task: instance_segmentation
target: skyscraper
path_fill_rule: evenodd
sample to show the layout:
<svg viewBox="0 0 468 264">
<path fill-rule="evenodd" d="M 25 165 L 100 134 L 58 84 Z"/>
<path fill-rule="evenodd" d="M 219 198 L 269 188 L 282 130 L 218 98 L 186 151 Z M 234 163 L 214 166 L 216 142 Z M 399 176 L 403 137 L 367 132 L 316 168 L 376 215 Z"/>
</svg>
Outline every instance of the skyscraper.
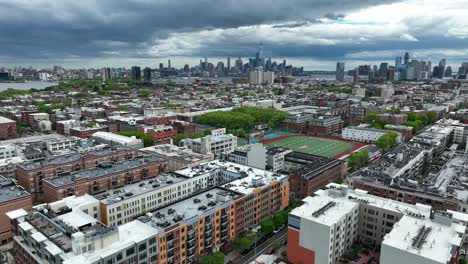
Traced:
<svg viewBox="0 0 468 264">
<path fill-rule="evenodd" d="M 397 56 L 395 60 L 395 68 L 399 68 L 402 62 L 402 58 L 401 56 Z"/>
<path fill-rule="evenodd" d="M 143 73 L 144 77 L 144 82 L 151 82 L 151 69 L 147 67 L 145 68 L 144 69 Z"/>
<path fill-rule="evenodd" d="M 131 69 L 131 74 L 132 80 L 137 81 L 141 81 L 141 72 L 140 67 L 137 66 L 133 66 Z"/>
<path fill-rule="evenodd" d="M 227 72 L 230 72 L 231 66 L 231 59 L 229 56 L 227 59 Z"/>
<path fill-rule="evenodd" d="M 103 68 L 101 69 L 101 73 L 102 81 L 104 82 L 111 79 L 110 68 Z"/>
<path fill-rule="evenodd" d="M 446 62 L 446 59 L 442 59 L 441 61 L 440 59 L 439 65 L 437 71 L 437 76 L 440 80 L 441 79 L 444 77 Z"/>
<path fill-rule="evenodd" d="M 168 69 L 171 69 L 171 61 L 169 58 L 168 63 Z"/>
<path fill-rule="evenodd" d="M 404 56 L 404 64 L 407 65 L 408 65 L 410 58 L 410 56 L 408 52 L 406 52 Z"/>
<path fill-rule="evenodd" d="M 345 63 L 343 62 L 337 62 L 336 69 L 336 80 L 341 82 L 344 81 L 345 73 Z"/>
<path fill-rule="evenodd" d="M 379 71 L 379 75 L 381 79 L 386 80 L 387 80 L 387 73 L 388 67 L 388 63 L 381 63 L 380 66 Z"/>
</svg>

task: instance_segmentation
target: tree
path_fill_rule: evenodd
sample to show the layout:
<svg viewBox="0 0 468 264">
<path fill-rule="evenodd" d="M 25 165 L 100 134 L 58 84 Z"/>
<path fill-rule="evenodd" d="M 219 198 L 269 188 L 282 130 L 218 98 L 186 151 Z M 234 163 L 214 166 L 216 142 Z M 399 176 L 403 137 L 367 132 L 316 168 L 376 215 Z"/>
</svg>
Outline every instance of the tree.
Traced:
<svg viewBox="0 0 468 264">
<path fill-rule="evenodd" d="M 254 243 L 255 241 L 255 240 L 248 236 L 243 236 L 245 237 L 241 237 L 235 240 L 234 244 L 234 248 L 240 251 L 244 251 L 250 249 Z"/>
<path fill-rule="evenodd" d="M 224 264 L 224 260 L 225 256 L 222 252 L 216 252 L 210 255 L 204 256 L 200 259 L 200 263 L 203 264 Z"/>
<path fill-rule="evenodd" d="M 429 124 L 430 124 L 434 123 L 437 119 L 437 114 L 434 112 L 428 112 L 427 115 Z"/>
<path fill-rule="evenodd" d="M 369 159 L 368 151 L 367 148 L 366 149 L 360 150 L 361 151 L 351 153 L 348 159 L 348 166 L 352 168 L 352 170 L 354 170 L 358 169 L 367 163 Z"/>
<path fill-rule="evenodd" d="M 407 120 L 410 121 L 416 121 L 416 113 L 412 112 L 408 112 L 410 113 L 407 113 Z"/>
<path fill-rule="evenodd" d="M 272 219 L 269 219 L 262 221 L 260 224 L 262 232 L 267 233 L 271 233 L 275 229 L 275 225 Z"/>
<path fill-rule="evenodd" d="M 367 113 L 364 117 L 364 121 L 367 123 L 371 124 L 375 123 L 378 119 L 377 114 L 376 112 L 371 112 Z"/>
<path fill-rule="evenodd" d="M 381 151 L 385 152 L 389 150 L 398 145 L 398 140 L 397 142 L 398 135 L 397 133 L 393 131 L 390 131 L 380 137 L 376 142 L 376 144 L 379 148 Z"/>
</svg>

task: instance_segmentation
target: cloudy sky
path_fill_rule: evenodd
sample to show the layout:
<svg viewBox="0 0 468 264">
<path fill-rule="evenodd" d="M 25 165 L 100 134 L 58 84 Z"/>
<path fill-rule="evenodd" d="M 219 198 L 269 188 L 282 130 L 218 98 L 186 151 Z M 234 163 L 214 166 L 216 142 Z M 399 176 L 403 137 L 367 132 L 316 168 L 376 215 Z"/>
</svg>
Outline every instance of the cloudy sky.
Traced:
<svg viewBox="0 0 468 264">
<path fill-rule="evenodd" d="M 394 62 L 394 57 L 408 50 L 413 58 L 437 61 L 444 57 L 457 68 L 461 61 L 468 61 L 468 0 L 241 0 L 62 0 L 0 0 L 0 66 L 27 65 L 42 67 L 58 64 L 68 67 L 130 66 L 135 65 L 154 67 L 170 58 L 173 66 L 182 67 L 185 63 L 194 64 L 206 56 L 214 62 L 227 57 L 243 57 L 254 56 L 259 42 L 263 41 L 266 55 L 278 60 L 287 59 L 288 63 L 304 66 L 307 70 L 334 69 L 336 61 L 347 61 L 347 68 L 363 63 Z"/>
</svg>

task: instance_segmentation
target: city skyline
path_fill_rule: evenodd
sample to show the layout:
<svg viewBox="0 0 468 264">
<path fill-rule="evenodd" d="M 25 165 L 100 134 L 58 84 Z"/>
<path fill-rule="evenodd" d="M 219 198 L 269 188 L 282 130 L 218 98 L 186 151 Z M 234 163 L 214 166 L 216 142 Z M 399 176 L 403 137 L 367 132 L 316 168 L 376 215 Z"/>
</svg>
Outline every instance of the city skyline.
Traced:
<svg viewBox="0 0 468 264">
<path fill-rule="evenodd" d="M 141 1 L 119 5 L 106 1 L 95 2 L 81 1 L 77 3 L 57 3 L 47 0 L 32 3 L 17 2 L 13 4 L 3 3 L 0 21 L 7 26 L 0 29 L 3 40 L 0 44 L 0 58 L 3 66 L 25 66 L 44 67 L 54 65 L 61 65 L 68 68 L 128 67 L 135 65 L 156 68 L 159 63 L 171 59 L 173 67 L 182 68 L 185 64 L 194 65 L 201 58 L 207 57 L 214 61 L 225 61 L 227 57 L 233 58 L 250 56 L 258 43 L 262 40 L 265 46 L 265 57 L 271 57 L 278 60 L 287 59 L 291 64 L 304 66 L 305 70 L 334 70 L 337 61 L 343 61 L 350 68 L 363 64 L 393 63 L 395 57 L 408 50 L 414 59 L 437 61 L 446 58 L 449 65 L 458 65 L 468 58 L 466 27 L 468 23 L 464 17 L 466 10 L 461 0 L 447 2 L 414 0 L 396 1 L 380 1 L 371 5 L 365 2 L 336 1 L 332 4 L 320 1 L 267 4 L 263 2 L 253 3 L 240 1 L 235 4 L 219 5 L 209 1 L 205 2 L 171 3 L 164 1 L 153 3 Z M 200 10 L 197 14 L 187 15 L 193 10 Z"/>
</svg>

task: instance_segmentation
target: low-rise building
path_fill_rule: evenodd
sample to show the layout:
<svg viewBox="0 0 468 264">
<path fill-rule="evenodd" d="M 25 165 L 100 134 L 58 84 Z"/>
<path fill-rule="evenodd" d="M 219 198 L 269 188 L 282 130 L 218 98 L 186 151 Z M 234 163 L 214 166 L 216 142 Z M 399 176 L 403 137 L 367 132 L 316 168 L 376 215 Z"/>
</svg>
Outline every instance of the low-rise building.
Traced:
<svg viewBox="0 0 468 264">
<path fill-rule="evenodd" d="M 158 231 L 154 228 L 139 221 L 135 221 L 116 227 L 109 227 L 103 224 L 93 217 L 91 209 L 97 208 L 98 204 L 96 200 L 89 196 L 81 196 L 48 204 L 44 204 L 34 207 L 30 212 L 20 209 L 8 213 L 14 234 L 15 259 L 16 263 L 29 264 L 45 263 L 68 264 L 134 263 L 156 263 L 159 250 Z"/>
<path fill-rule="evenodd" d="M 155 156 L 142 156 L 130 160 L 126 160 L 118 162 L 104 162 L 99 164 L 94 168 L 82 170 L 68 174 L 59 175 L 55 177 L 42 180 L 43 184 L 44 199 L 49 202 L 56 201 L 71 195 L 98 194 L 102 192 L 146 179 L 154 177 L 167 170 L 167 161 Z"/>
<path fill-rule="evenodd" d="M 292 150 L 286 148 L 280 147 L 272 147 L 267 150 L 266 156 L 267 154 L 267 170 L 272 170 L 270 171 L 276 172 L 283 171 L 285 168 L 284 163 L 285 165 L 285 155 L 292 152 Z"/>
<path fill-rule="evenodd" d="M 347 171 L 347 167 L 346 162 L 335 159 L 330 159 L 308 154 L 296 152 L 291 152 L 285 156 L 285 167 L 289 169 L 290 173 L 290 179 L 289 177 L 291 195 L 300 199 L 314 194 L 318 190 L 322 188 L 331 182 L 339 181 L 343 179 Z"/>
<path fill-rule="evenodd" d="M 11 231 L 11 227 L 9 219 L 6 214 L 7 212 L 12 211 L 23 208 L 25 209 L 29 209 L 33 206 L 32 196 L 22 187 L 18 185 L 12 180 L 6 177 L 0 176 L 0 251 L 2 251 L 6 248 L 8 248 L 12 238 L 13 238 L 13 234 Z"/>
<path fill-rule="evenodd" d="M 140 151 L 152 154 L 158 156 L 167 160 L 169 164 L 168 171 L 173 171 L 181 169 L 189 166 L 193 166 L 213 160 L 214 156 L 213 153 L 202 154 L 194 152 L 191 150 L 184 147 L 179 147 L 174 145 L 168 144 L 163 144 L 140 149 Z"/>
<path fill-rule="evenodd" d="M 141 126 L 137 128 L 137 131 L 148 135 L 152 138 L 153 138 L 155 143 L 158 144 L 172 143 L 172 138 L 176 136 L 178 131 L 171 126 L 163 125 L 157 125 L 155 126 Z"/>
<path fill-rule="evenodd" d="M 318 116 L 309 121 L 307 132 L 307 134 L 311 135 L 322 136 L 329 136 L 335 134 L 339 134 L 341 131 L 343 127 L 343 123 L 340 116 L 322 115 L 324 116 Z"/>
<path fill-rule="evenodd" d="M 379 138 L 389 132 L 388 131 L 388 130 L 360 127 L 345 127 L 342 133 L 342 137 L 345 139 L 362 142 L 369 143 L 375 143 Z M 401 143 L 402 142 L 401 135 L 399 132 L 395 132 L 398 134 L 397 141 Z"/>
<path fill-rule="evenodd" d="M 408 126 L 388 124 L 384 126 L 384 129 L 388 130 L 395 131 L 401 134 L 402 140 L 405 142 L 409 141 L 412 138 L 413 134 L 413 127 Z"/>
<path fill-rule="evenodd" d="M 224 134 L 222 135 L 216 135 L 218 136 L 209 135 L 201 138 L 189 139 L 184 139 L 180 141 L 180 145 L 192 150 L 197 153 L 205 154 L 212 153 L 216 156 L 220 156 L 221 154 L 228 153 L 232 152 L 237 146 L 237 137 L 231 134 Z"/>
<path fill-rule="evenodd" d="M 245 145 L 240 147 L 236 147 L 233 152 L 229 153 L 229 154 L 227 159 L 232 162 L 253 167 L 261 169 L 265 169 L 266 165 L 266 149 L 264 145 L 260 143 Z"/>
<path fill-rule="evenodd" d="M 400 125 L 406 122 L 407 120 L 407 115 L 405 114 L 401 114 L 383 113 L 379 113 L 381 114 L 377 114 L 377 118 L 380 120 L 396 125 Z"/>
<path fill-rule="evenodd" d="M 122 146 L 134 149 L 139 149 L 144 147 L 143 140 L 139 139 L 138 139 L 134 136 L 129 137 L 108 132 L 99 131 L 99 132 L 94 133 L 91 137 L 99 142 L 107 144 L 111 146 Z"/>
<path fill-rule="evenodd" d="M 17 137 L 16 121 L 0 116 L 0 140 L 12 139 Z"/>
<path fill-rule="evenodd" d="M 58 156 L 53 156 L 45 159 L 34 161 L 30 161 L 16 165 L 16 181 L 34 196 L 43 194 L 42 183 L 43 180 L 61 175 L 65 175 L 85 169 L 90 169 L 94 168 L 99 164 L 105 162 L 116 162 L 130 159 L 138 155 L 138 151 L 122 147 L 109 147 L 100 149 L 87 151 L 83 153 L 74 152 Z"/>
<path fill-rule="evenodd" d="M 71 127 L 69 128 L 69 132 L 70 136 L 73 136 L 83 138 L 87 138 L 91 136 L 95 133 L 101 131 L 108 131 L 108 127 L 106 126 L 99 126 L 95 127 Z"/>
</svg>

